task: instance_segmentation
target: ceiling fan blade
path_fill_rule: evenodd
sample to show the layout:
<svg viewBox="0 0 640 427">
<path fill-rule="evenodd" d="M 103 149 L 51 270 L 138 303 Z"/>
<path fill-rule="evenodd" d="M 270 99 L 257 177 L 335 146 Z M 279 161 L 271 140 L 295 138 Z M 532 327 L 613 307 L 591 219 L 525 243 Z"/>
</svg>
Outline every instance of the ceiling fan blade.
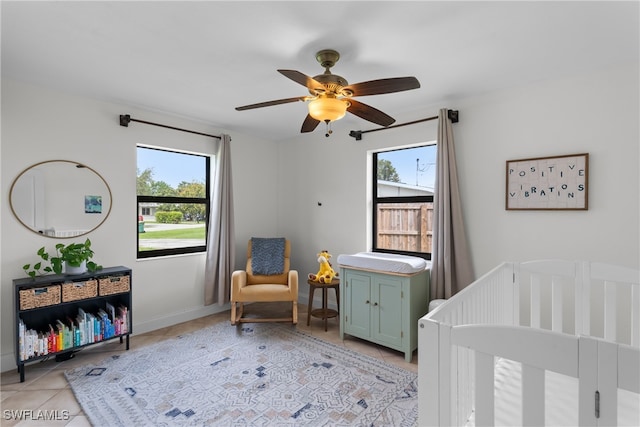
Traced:
<svg viewBox="0 0 640 427">
<path fill-rule="evenodd" d="M 234 108 L 238 111 L 242 111 L 252 109 L 277 105 L 294 102 L 299 101 L 305 101 L 307 97 L 296 97 L 292 98 L 289 98 L 270 101 L 253 104 L 238 107 Z"/>
<path fill-rule="evenodd" d="M 326 90 L 323 84 L 308 76 L 298 71 L 294 70 L 279 69 L 278 71 L 286 77 L 306 87 L 311 91 L 316 92 L 316 91 L 325 92 Z"/>
<path fill-rule="evenodd" d="M 419 81 L 414 77 L 400 77 L 396 78 L 391 78 L 381 79 L 363 82 L 347 86 L 344 89 L 352 91 L 354 96 L 364 96 L 391 93 L 415 89 L 420 87 Z"/>
<path fill-rule="evenodd" d="M 394 123 L 396 120 L 379 110 L 366 104 L 351 99 L 348 101 L 352 104 L 347 108 L 347 111 L 359 117 L 382 126 L 388 126 Z"/>
<path fill-rule="evenodd" d="M 301 132 L 302 133 L 312 132 L 317 127 L 320 122 L 320 121 L 314 118 L 309 115 L 307 115 L 302 125 Z"/>
</svg>

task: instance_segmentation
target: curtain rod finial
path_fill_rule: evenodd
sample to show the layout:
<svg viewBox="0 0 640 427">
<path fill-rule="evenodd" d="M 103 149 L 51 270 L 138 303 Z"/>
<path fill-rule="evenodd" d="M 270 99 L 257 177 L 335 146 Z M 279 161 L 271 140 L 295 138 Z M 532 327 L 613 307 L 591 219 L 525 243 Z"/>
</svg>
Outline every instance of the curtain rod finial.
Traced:
<svg viewBox="0 0 640 427">
<path fill-rule="evenodd" d="M 448 118 L 453 122 L 451 123 L 455 123 L 459 122 L 459 111 L 457 110 L 448 110 Z"/>
<path fill-rule="evenodd" d="M 362 140 L 362 131 L 352 131 L 354 130 L 350 131 L 349 136 L 354 137 L 356 141 Z"/>
<path fill-rule="evenodd" d="M 130 115 L 126 114 L 128 115 L 120 115 L 119 118 L 120 122 L 120 126 L 128 127 L 129 122 L 130 124 L 131 119 Z"/>
</svg>

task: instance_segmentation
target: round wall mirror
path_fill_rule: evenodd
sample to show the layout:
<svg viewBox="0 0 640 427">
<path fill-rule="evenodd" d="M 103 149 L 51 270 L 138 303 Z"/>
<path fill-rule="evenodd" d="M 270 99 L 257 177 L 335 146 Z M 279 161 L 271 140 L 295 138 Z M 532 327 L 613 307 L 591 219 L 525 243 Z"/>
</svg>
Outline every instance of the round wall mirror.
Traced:
<svg viewBox="0 0 640 427">
<path fill-rule="evenodd" d="M 34 164 L 23 171 L 14 181 L 10 190 L 10 204 L 12 212 L 23 225 L 34 232 L 47 237 L 58 238 L 72 238 L 84 235 L 99 227 L 107 218 L 111 210 L 112 198 L 110 188 L 104 179 L 93 169 L 81 163 L 64 160 L 53 160 Z"/>
</svg>

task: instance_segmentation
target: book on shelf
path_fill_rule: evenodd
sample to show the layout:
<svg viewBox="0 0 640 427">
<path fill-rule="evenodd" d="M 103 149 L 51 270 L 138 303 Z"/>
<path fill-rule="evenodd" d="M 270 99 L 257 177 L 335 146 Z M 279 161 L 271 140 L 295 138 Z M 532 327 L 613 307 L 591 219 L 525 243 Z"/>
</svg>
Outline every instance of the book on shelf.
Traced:
<svg viewBox="0 0 640 427">
<path fill-rule="evenodd" d="M 128 308 L 122 305 L 118 307 L 118 318 L 120 322 L 120 326 L 121 330 L 120 334 L 124 334 L 128 333 L 130 325 L 129 324 L 129 315 Z"/>
<path fill-rule="evenodd" d="M 75 316 L 68 316 L 63 319 L 57 319 L 49 325 L 47 330 L 39 331 L 28 327 L 20 317 L 18 321 L 18 353 L 21 361 L 78 347 L 127 334 L 130 329 L 128 308 L 122 305 L 116 307 L 107 302 L 104 308 L 100 308 L 94 313 L 86 311 L 79 307 Z"/>
</svg>

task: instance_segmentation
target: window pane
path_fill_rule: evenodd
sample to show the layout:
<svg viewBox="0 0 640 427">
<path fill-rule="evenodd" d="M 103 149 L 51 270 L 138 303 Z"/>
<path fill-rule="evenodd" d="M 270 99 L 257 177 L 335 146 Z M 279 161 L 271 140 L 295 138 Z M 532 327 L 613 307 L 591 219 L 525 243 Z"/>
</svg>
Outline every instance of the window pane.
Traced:
<svg viewBox="0 0 640 427">
<path fill-rule="evenodd" d="M 428 202 L 422 203 L 377 203 L 377 248 L 409 252 L 416 252 L 431 253 L 432 243 L 433 202 Z"/>
<path fill-rule="evenodd" d="M 383 152 L 378 153 L 378 181 L 386 181 L 384 189 L 379 188 L 378 197 L 408 196 L 421 195 L 433 195 L 435 180 L 436 158 L 436 145 L 429 145 L 420 147 Z"/>
<path fill-rule="evenodd" d="M 204 246 L 206 242 L 206 231 L 205 220 L 206 204 L 191 203 L 189 204 L 171 204 L 171 210 L 155 210 L 155 215 L 145 217 L 143 226 L 139 226 L 139 251 L 159 250 L 198 246 Z M 183 212 L 194 212 L 191 214 L 183 214 Z"/>
<path fill-rule="evenodd" d="M 174 196 L 179 196 L 179 188 L 191 183 L 199 183 L 204 185 L 206 181 L 206 157 L 202 156 L 142 147 L 137 147 L 137 154 L 138 181 L 137 190 L 137 195 Z M 183 195 L 189 197 L 195 197 L 195 194 Z M 196 197 L 204 197 L 203 194 Z"/>
<path fill-rule="evenodd" d="M 417 147 L 380 152 L 374 156 L 376 185 L 373 197 L 374 217 L 374 227 L 372 231 L 375 250 L 412 254 L 429 259 L 432 247 L 433 195 L 435 183 L 436 161 L 436 144 Z"/>
<path fill-rule="evenodd" d="M 206 219 L 209 209 L 209 170 L 210 160 L 208 156 L 176 152 L 138 146 L 137 200 L 138 224 L 138 257 L 143 258 L 206 251 L 207 229 Z"/>
</svg>

